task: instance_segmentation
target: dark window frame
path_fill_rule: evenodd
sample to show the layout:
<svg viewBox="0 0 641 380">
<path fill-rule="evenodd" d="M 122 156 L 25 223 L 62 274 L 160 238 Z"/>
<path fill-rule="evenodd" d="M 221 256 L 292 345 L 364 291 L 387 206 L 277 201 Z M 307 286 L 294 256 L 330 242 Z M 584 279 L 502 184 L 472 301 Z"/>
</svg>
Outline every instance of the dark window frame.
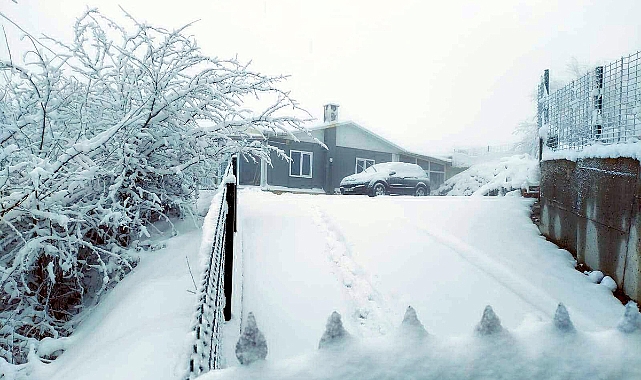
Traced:
<svg viewBox="0 0 641 380">
<path fill-rule="evenodd" d="M 365 170 L 369 167 L 376 164 L 375 160 L 373 159 L 371 159 L 356 157 L 355 172 L 355 174 L 360 173 L 358 170 L 359 165 L 359 161 L 361 161 L 365 162 L 365 165 L 361 171 L 361 172 Z M 371 162 L 371 164 L 366 164 L 369 162 Z"/>
<path fill-rule="evenodd" d="M 304 151 L 298 150 L 290 150 L 290 156 L 289 175 L 290 177 L 303 178 L 307 178 L 311 179 L 313 176 L 313 152 Z M 293 153 L 296 153 L 300 154 L 300 158 L 298 161 L 299 166 L 298 171 L 299 174 L 292 174 L 292 168 L 294 164 Z M 309 157 L 309 174 L 307 175 L 303 173 L 304 163 L 304 157 Z"/>
</svg>

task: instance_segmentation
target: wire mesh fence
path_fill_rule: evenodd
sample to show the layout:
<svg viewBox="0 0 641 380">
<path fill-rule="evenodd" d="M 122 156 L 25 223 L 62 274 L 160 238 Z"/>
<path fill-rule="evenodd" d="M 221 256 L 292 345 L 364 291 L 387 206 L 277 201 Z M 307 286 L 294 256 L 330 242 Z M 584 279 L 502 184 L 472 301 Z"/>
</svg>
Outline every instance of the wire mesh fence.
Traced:
<svg viewBox="0 0 641 380">
<path fill-rule="evenodd" d="M 221 331 L 224 320 L 229 320 L 231 313 L 231 273 L 234 269 L 229 265 L 233 257 L 233 235 L 235 230 L 236 196 L 237 187 L 235 183 L 228 183 L 222 189 L 215 228 L 213 232 L 212 244 L 198 290 L 198 302 L 192 326 L 194 333 L 194 342 L 189 360 L 189 367 L 186 379 L 190 380 L 213 369 L 219 369 L 221 364 Z M 237 171 L 236 159 L 234 156 L 229 162 L 225 172 L 225 178 L 235 178 Z"/>
<path fill-rule="evenodd" d="M 596 68 L 554 92 L 549 93 L 549 73 L 547 69 L 542 78 L 538 93 L 538 126 L 547 126 L 547 137 L 544 143 L 553 150 L 571 149 L 577 150 L 594 143 L 612 144 L 638 141 L 641 137 L 641 52 L 637 52 L 621 59 Z"/>
</svg>

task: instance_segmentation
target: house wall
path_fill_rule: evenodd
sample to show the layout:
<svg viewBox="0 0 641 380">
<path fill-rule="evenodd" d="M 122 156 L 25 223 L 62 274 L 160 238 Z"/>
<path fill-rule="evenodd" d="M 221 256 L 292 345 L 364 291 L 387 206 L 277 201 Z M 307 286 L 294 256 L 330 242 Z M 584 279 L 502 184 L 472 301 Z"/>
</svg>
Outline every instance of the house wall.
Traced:
<svg viewBox="0 0 641 380">
<path fill-rule="evenodd" d="M 257 186 L 260 185 L 260 160 L 257 158 L 255 163 L 251 158 L 247 158 L 247 162 L 244 158 L 240 157 L 238 160 L 239 168 L 238 167 L 239 176 L 238 180 L 240 185 L 253 185 Z"/>
<path fill-rule="evenodd" d="M 311 130 L 308 135 L 307 132 L 298 131 L 300 132 L 295 132 L 294 135 L 299 141 L 304 142 L 315 143 L 315 142 L 314 138 L 318 139 L 320 142 L 324 143 L 324 130 L 320 129 L 322 130 Z"/>
<path fill-rule="evenodd" d="M 349 124 L 343 124 L 336 128 L 331 128 L 336 130 L 336 146 L 341 147 L 388 153 L 399 153 L 399 150 L 387 143 L 369 133 L 366 132 L 359 128 Z"/>
<path fill-rule="evenodd" d="M 306 142 L 296 142 L 291 140 L 281 139 L 270 139 L 269 143 L 283 150 L 288 156 L 291 150 L 296 150 L 308 152 L 312 152 L 312 178 L 307 178 L 293 177 L 289 176 L 289 161 L 279 157 L 273 151 L 270 157 L 272 162 L 272 167 L 267 167 L 267 183 L 268 185 L 307 189 L 316 188 L 324 188 L 326 173 L 325 163 L 327 159 L 327 152 L 323 147 L 316 143 Z"/>
<path fill-rule="evenodd" d="M 429 161 L 425 160 L 417 159 L 416 162 L 423 170 L 429 171 L 430 167 Z"/>
<path fill-rule="evenodd" d="M 399 155 L 399 161 L 402 162 L 411 163 L 415 164 L 417 160 L 416 158 L 404 155 L 400 154 L 402 155 Z"/>
<path fill-rule="evenodd" d="M 326 175 L 325 180 L 325 184 L 324 189 L 327 194 L 334 194 L 334 187 L 333 185 L 336 180 L 338 174 L 335 173 L 334 166 L 340 162 L 336 156 L 336 152 L 337 128 L 333 127 L 324 129 L 324 141 L 327 147 L 326 155 L 325 170 Z"/>
<path fill-rule="evenodd" d="M 584 263 L 594 270 L 600 270 L 614 278 L 617 283 L 629 296 L 637 301 L 641 300 L 640 271 L 640 243 L 641 213 L 639 209 L 641 194 L 641 179 L 639 171 L 639 161 L 628 158 L 616 159 L 586 159 L 575 162 L 566 160 L 542 161 L 541 166 L 541 232 L 555 243 L 569 250 L 579 262 Z"/>
</svg>

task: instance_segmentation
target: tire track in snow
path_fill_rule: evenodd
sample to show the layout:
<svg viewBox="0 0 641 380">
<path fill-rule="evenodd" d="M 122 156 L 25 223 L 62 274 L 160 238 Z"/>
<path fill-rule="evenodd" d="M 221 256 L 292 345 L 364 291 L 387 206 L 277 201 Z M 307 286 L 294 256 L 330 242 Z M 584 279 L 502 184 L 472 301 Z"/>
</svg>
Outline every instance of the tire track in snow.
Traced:
<svg viewBox="0 0 641 380">
<path fill-rule="evenodd" d="M 515 274 L 510 270 L 508 266 L 495 259 L 492 258 L 482 251 L 471 246 L 455 236 L 438 229 L 415 225 L 416 229 L 424 233 L 437 242 L 449 248 L 467 262 L 494 280 L 506 289 L 510 291 L 523 301 L 539 311 L 541 317 L 545 317 L 552 319 L 559 301 L 555 299 L 545 292 L 521 276 Z M 577 311 L 573 311 L 572 319 L 582 324 L 587 327 L 594 328 L 601 327 L 594 323 L 594 321 Z"/>
<path fill-rule="evenodd" d="M 384 335 L 393 330 L 393 325 L 390 318 L 391 313 L 383 296 L 371 283 L 366 272 L 356 262 L 352 257 L 352 253 L 345 243 L 345 238 L 329 219 L 326 214 L 322 212 L 318 205 L 311 206 L 314 222 L 326 238 L 326 251 L 329 259 L 336 268 L 334 273 L 343 287 L 352 304 L 352 311 L 350 316 L 358 327 L 361 336 L 373 336 Z"/>
</svg>

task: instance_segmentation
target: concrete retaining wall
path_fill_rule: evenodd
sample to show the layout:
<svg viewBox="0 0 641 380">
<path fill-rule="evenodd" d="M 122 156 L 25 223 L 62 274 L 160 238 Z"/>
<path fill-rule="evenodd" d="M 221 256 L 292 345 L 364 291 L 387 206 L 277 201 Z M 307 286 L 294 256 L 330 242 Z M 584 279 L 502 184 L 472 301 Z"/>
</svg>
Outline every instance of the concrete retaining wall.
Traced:
<svg viewBox="0 0 641 380">
<path fill-rule="evenodd" d="M 641 214 L 640 210 L 641 184 L 639 161 L 627 158 L 616 159 L 585 159 L 576 161 L 560 160 L 542 161 L 541 166 L 541 232 L 551 240 L 573 253 L 579 262 L 584 263 L 594 270 L 600 270 L 613 277 L 626 294 L 637 301 L 641 300 L 640 271 L 640 242 Z"/>
</svg>

